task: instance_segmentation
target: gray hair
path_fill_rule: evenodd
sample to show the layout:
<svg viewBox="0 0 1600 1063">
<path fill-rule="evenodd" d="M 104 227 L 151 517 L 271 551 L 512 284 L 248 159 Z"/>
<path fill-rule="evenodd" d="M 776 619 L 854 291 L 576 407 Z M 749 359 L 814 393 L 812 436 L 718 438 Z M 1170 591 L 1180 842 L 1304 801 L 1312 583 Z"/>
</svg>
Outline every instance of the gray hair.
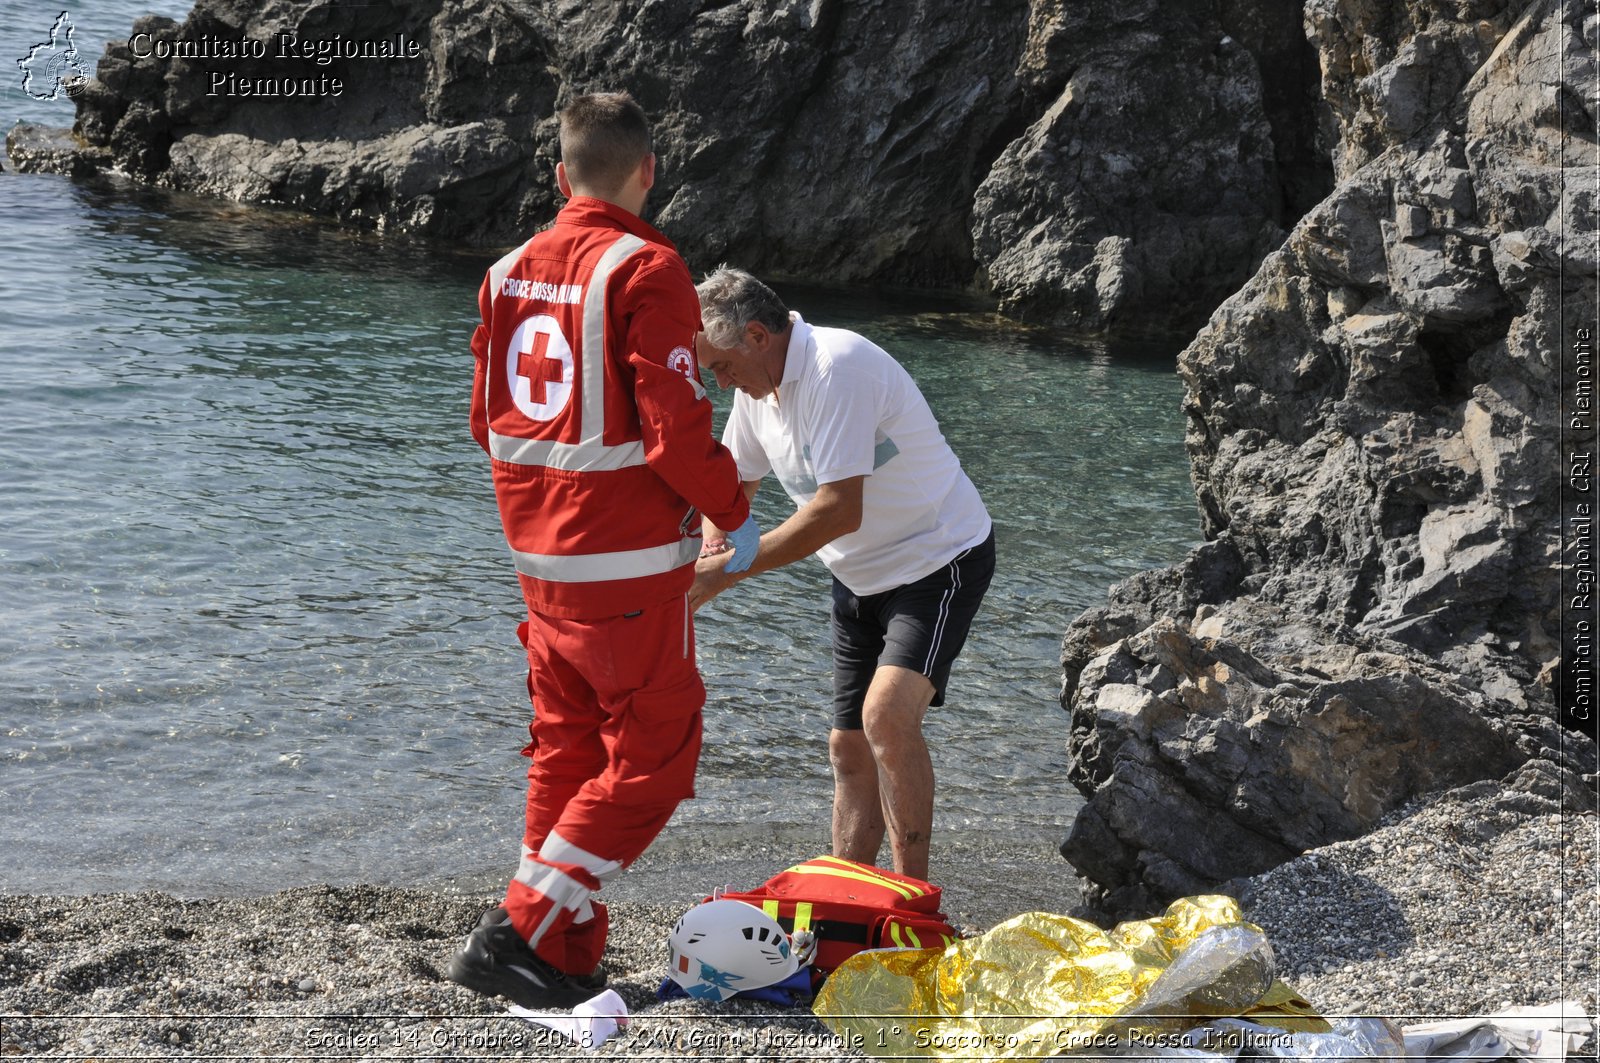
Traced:
<svg viewBox="0 0 1600 1063">
<path fill-rule="evenodd" d="M 745 329 L 752 321 L 758 322 L 774 333 L 780 333 L 790 325 L 789 310 L 773 290 L 746 271 L 722 265 L 705 277 L 696 289 L 700 300 L 704 333 L 711 344 L 724 349 L 742 347 Z"/>
</svg>

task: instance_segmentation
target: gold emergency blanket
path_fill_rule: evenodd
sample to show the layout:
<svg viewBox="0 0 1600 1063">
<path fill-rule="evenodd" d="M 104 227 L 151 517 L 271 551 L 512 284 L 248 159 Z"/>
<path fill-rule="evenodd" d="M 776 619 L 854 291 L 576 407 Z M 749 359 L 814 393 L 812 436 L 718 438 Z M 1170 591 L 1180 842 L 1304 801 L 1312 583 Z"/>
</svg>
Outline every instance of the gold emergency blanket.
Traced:
<svg viewBox="0 0 1600 1063">
<path fill-rule="evenodd" d="M 1243 921 L 1237 902 L 1225 896 L 1200 896 L 1175 901 L 1160 918 L 1121 923 L 1108 932 L 1082 920 L 1041 912 L 1018 915 L 980 936 L 961 940 L 944 950 L 878 950 L 854 955 L 828 977 L 813 1006 L 818 1017 L 849 1046 L 870 1055 L 972 1060 L 1036 1059 L 1071 1053 L 1100 1054 L 1110 1049 L 1177 1044 L 1176 1035 L 1208 1017 L 1245 1015 L 1262 1024 L 1309 1031 L 1330 1029 L 1290 988 L 1276 981 L 1271 946 L 1259 928 Z"/>
</svg>

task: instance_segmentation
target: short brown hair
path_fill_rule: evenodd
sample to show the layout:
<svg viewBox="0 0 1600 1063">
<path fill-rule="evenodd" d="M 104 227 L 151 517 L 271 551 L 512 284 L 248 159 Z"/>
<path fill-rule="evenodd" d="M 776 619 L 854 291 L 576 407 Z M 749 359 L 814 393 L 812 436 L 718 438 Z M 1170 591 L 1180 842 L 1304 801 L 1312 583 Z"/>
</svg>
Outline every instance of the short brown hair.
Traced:
<svg viewBox="0 0 1600 1063">
<path fill-rule="evenodd" d="M 561 158 L 570 185 L 597 193 L 613 194 L 619 191 L 644 158 L 652 151 L 652 139 L 647 119 L 641 107 L 627 91 L 581 95 L 573 100 L 559 113 Z"/>
</svg>

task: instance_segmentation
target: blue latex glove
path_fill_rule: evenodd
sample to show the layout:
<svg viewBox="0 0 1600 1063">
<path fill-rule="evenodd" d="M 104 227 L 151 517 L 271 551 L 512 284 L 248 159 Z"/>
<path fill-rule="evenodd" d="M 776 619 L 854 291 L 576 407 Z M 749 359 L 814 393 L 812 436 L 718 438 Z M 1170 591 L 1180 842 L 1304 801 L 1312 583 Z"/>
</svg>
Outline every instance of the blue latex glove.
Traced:
<svg viewBox="0 0 1600 1063">
<path fill-rule="evenodd" d="M 724 567 L 724 571 L 730 573 L 739 573 L 748 570 L 753 563 L 759 551 L 760 541 L 760 529 L 754 517 L 750 516 L 738 529 L 728 533 L 727 538 L 734 551 L 733 556 Z"/>
</svg>

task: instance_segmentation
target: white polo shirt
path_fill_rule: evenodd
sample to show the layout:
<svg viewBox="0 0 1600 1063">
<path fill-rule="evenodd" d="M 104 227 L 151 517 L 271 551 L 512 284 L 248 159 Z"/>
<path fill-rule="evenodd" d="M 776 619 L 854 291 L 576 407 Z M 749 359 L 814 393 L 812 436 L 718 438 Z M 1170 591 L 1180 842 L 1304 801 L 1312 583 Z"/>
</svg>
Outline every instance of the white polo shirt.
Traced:
<svg viewBox="0 0 1600 1063">
<path fill-rule="evenodd" d="M 820 548 L 816 556 L 857 596 L 876 594 L 926 577 L 964 550 L 984 542 L 992 523 L 977 491 L 944 438 L 922 394 L 903 367 L 878 346 L 849 330 L 812 327 L 791 311 L 792 328 L 782 379 L 774 393 L 758 401 L 738 391 L 722 440 L 736 459 L 741 480 L 757 480 L 772 471 L 798 508 L 812 500 L 819 485 L 865 474 L 861 528 Z"/>
</svg>

